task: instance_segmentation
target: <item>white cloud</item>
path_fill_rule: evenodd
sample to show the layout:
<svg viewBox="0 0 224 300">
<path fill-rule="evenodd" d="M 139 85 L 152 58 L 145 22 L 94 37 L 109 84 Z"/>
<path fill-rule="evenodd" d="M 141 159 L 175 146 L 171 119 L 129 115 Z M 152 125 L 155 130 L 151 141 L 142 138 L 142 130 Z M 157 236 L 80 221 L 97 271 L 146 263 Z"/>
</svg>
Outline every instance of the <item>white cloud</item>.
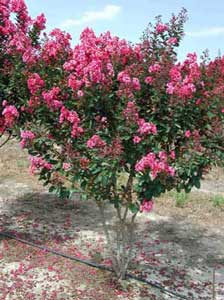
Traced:
<svg viewBox="0 0 224 300">
<path fill-rule="evenodd" d="M 100 11 L 86 11 L 81 18 L 77 19 L 69 19 L 64 22 L 63 22 L 62 26 L 66 28 L 70 28 L 76 26 L 82 25 L 84 24 L 91 23 L 98 20 L 110 20 L 120 13 L 121 9 L 121 7 L 116 5 L 107 5 Z"/>
<path fill-rule="evenodd" d="M 186 33 L 187 36 L 194 37 L 208 37 L 224 35 L 224 27 L 213 27 L 209 28 L 197 31 L 187 32 Z"/>
</svg>

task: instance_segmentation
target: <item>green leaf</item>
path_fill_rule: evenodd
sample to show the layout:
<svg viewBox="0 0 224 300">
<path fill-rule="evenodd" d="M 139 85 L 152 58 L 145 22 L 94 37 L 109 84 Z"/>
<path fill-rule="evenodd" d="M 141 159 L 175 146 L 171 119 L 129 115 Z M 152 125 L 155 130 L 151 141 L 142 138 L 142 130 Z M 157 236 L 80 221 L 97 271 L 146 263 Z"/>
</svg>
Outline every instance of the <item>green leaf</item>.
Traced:
<svg viewBox="0 0 224 300">
<path fill-rule="evenodd" d="M 129 207 L 130 211 L 134 214 L 138 212 L 139 210 L 139 208 L 137 204 L 131 203 L 130 203 L 128 207 Z"/>
</svg>

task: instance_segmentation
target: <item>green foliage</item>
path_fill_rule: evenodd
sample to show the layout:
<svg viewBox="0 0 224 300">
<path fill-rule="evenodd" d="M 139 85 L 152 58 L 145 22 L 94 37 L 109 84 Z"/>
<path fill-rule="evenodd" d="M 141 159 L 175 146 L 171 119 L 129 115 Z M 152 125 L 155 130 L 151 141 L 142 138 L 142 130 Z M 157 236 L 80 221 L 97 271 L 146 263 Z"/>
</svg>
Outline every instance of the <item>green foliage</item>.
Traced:
<svg viewBox="0 0 224 300">
<path fill-rule="evenodd" d="M 179 192 L 174 192 L 174 196 L 175 202 L 176 207 L 180 207 L 183 208 L 185 206 L 189 199 L 189 195 L 183 191 Z"/>
<path fill-rule="evenodd" d="M 211 200 L 214 206 L 224 208 L 224 196 L 222 195 L 216 195 L 212 197 Z"/>
</svg>

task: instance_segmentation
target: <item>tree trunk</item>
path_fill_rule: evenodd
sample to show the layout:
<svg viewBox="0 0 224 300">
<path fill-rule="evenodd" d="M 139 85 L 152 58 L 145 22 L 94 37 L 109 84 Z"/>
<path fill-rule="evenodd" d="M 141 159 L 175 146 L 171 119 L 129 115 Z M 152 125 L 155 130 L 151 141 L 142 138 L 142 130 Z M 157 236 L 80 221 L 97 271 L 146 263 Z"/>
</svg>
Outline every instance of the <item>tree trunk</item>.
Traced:
<svg viewBox="0 0 224 300">
<path fill-rule="evenodd" d="M 100 211 L 103 227 L 107 242 L 107 246 L 112 260 L 112 266 L 114 271 L 116 275 L 119 280 L 124 280 L 126 276 L 127 270 L 130 262 L 132 258 L 134 242 L 134 232 L 135 226 L 134 221 L 137 214 L 133 214 L 128 220 L 128 208 L 126 205 L 122 216 L 122 212 L 121 208 L 116 208 L 117 214 L 117 218 L 116 229 L 114 233 L 116 234 L 116 241 L 112 237 L 111 239 L 112 233 L 106 221 L 105 214 L 105 203 L 98 203 Z"/>
</svg>

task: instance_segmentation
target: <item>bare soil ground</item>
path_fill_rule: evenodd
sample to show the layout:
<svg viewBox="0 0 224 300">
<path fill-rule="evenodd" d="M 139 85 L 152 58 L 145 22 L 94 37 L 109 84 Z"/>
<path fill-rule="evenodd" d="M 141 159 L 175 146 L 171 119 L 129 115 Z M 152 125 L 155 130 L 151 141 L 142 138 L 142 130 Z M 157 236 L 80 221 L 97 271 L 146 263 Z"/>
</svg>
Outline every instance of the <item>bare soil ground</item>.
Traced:
<svg viewBox="0 0 224 300">
<path fill-rule="evenodd" d="M 214 195 L 224 195 L 224 178 L 223 171 L 215 168 L 205 179 L 199 191 L 193 191 L 182 207 L 176 207 L 175 193 L 168 193 L 156 201 L 154 213 L 139 215 L 136 222 L 135 258 L 132 262 L 130 271 L 147 279 L 158 283 L 189 298 L 208 300 L 212 300 L 212 274 L 215 267 L 216 273 L 215 287 L 217 300 L 224 300 L 224 206 L 215 206 L 211 200 Z M 74 195 L 74 201 L 62 202 L 53 195 L 49 194 L 36 179 L 30 176 L 28 170 L 27 154 L 21 151 L 15 142 L 12 142 L 0 150 L 0 231 L 12 232 L 20 237 L 74 256 L 109 265 L 110 261 L 105 248 L 105 241 L 98 212 L 93 202 L 89 201 L 84 202 L 80 201 L 78 195 Z M 0 237 L 0 300 L 35 299 L 48 300 L 77 300 L 81 299 L 98 300 L 117 299 L 128 300 L 147 299 L 156 300 L 179 298 L 162 293 L 157 289 L 129 279 L 125 285 L 120 287 L 109 272 L 99 270 L 80 264 L 5 238 Z M 107 214 L 109 222 L 113 225 L 114 221 L 113 209 L 109 207 Z"/>
</svg>

